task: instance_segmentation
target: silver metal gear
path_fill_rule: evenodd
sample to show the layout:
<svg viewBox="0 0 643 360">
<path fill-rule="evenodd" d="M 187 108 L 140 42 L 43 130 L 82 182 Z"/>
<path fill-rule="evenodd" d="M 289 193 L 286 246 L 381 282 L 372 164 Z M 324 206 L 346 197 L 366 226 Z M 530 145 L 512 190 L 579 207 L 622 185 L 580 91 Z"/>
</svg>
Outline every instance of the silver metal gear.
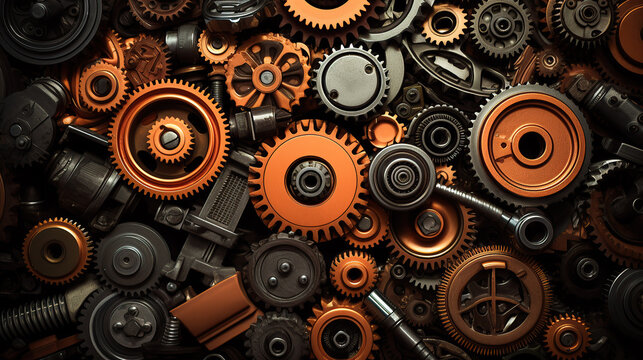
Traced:
<svg viewBox="0 0 643 360">
<path fill-rule="evenodd" d="M 587 174 L 593 149 L 592 150 L 591 132 L 582 112 L 574 102 L 563 94 L 546 86 L 534 84 L 528 84 L 509 87 L 489 99 L 476 114 L 476 118 L 473 122 L 470 132 L 468 157 L 475 176 L 484 189 L 501 201 L 513 206 L 546 206 L 552 203 L 565 199 L 581 186 Z M 579 154 L 582 159 L 579 171 L 569 183 L 561 189 L 550 195 L 544 196 L 524 197 L 509 191 L 494 180 L 489 174 L 480 150 L 484 146 L 480 143 L 479 136 L 488 117 L 499 104 L 513 98 L 521 100 L 515 96 L 531 95 L 533 94 L 558 101 L 570 111 L 577 120 L 577 124 L 584 140 L 584 154 Z"/>
<path fill-rule="evenodd" d="M 473 12 L 472 36 L 474 44 L 487 55 L 499 59 L 503 59 L 510 58 L 517 55 L 524 50 L 531 35 L 533 28 L 531 24 L 531 16 L 528 8 L 523 4 L 521 0 L 485 0 L 479 4 Z"/>
<path fill-rule="evenodd" d="M 634 168 L 633 164 L 621 159 L 608 159 L 610 160 L 605 160 L 591 164 L 589 170 L 587 179 L 585 184 L 589 191 L 598 186 L 603 180 L 606 176 L 613 172 L 622 169 Z"/>
<path fill-rule="evenodd" d="M 322 255 L 313 242 L 291 232 L 275 234 L 257 243 L 253 244 L 251 253 L 248 258 L 248 264 L 244 270 L 244 281 L 249 295 L 256 301 L 262 302 L 272 308 L 283 309 L 301 307 L 307 302 L 314 301 L 317 295 L 321 294 L 321 285 L 326 282 L 326 265 Z"/>
<path fill-rule="evenodd" d="M 308 357 L 309 351 L 309 336 L 306 325 L 298 315 L 284 311 L 279 313 L 275 312 L 270 312 L 258 318 L 256 323 L 252 324 L 245 334 L 247 339 L 245 343 L 247 350 L 246 355 L 250 358 L 258 360 L 287 359 L 303 359 Z"/>
<path fill-rule="evenodd" d="M 337 118 L 341 116 L 354 119 L 364 117 L 381 105 L 387 96 L 389 85 L 388 73 L 382 61 L 370 49 L 366 50 L 361 46 L 354 47 L 351 43 L 347 48 L 342 45 L 339 49 L 335 49 L 321 61 L 313 79 L 314 84 L 313 88 L 321 103 L 326 106 L 327 110 L 334 113 Z"/>
<path fill-rule="evenodd" d="M 427 291 L 431 291 L 436 290 L 440 283 L 441 275 L 439 271 L 428 272 L 424 271 L 415 270 L 410 273 L 409 282 L 416 287 L 423 290 Z"/>
<path fill-rule="evenodd" d="M 410 124 L 406 135 L 408 140 L 429 154 L 434 163 L 440 164 L 452 161 L 462 152 L 466 145 L 467 139 L 466 129 L 470 126 L 470 122 L 466 115 L 456 108 L 449 105 L 437 105 L 425 108 L 415 115 Z"/>
<path fill-rule="evenodd" d="M 80 332 L 79 336 L 82 341 L 81 347 L 89 358 L 100 360 L 120 359 L 137 360 L 144 358 L 142 345 L 150 342 L 163 332 L 164 325 L 168 318 L 167 310 L 161 300 L 154 296 L 134 298 L 124 296 L 112 290 L 106 289 L 100 289 L 88 297 L 80 311 L 78 319 Z"/>
<path fill-rule="evenodd" d="M 617 14 L 613 0 L 551 0 L 554 1 L 552 16 L 552 24 L 555 32 L 559 38 L 573 46 L 584 49 L 590 49 L 598 47 L 606 43 L 616 24 Z"/>
<path fill-rule="evenodd" d="M 119 224 L 113 231 L 103 238 L 98 247 L 96 254 L 96 260 L 99 278 L 110 287 L 128 296 L 145 294 L 157 285 L 161 276 L 163 266 L 171 261 L 171 255 L 167 244 L 161 235 L 150 226 L 139 223 L 131 222 Z"/>
<path fill-rule="evenodd" d="M 379 15 L 378 23 L 381 23 L 381 26 L 373 26 L 364 34 L 359 38 L 367 43 L 380 42 L 391 40 L 399 41 L 404 32 L 412 30 L 414 21 L 422 17 L 422 8 L 433 3 L 433 1 L 419 0 L 407 0 L 403 9 L 397 9 L 397 0 L 388 0 L 386 10 Z"/>
</svg>

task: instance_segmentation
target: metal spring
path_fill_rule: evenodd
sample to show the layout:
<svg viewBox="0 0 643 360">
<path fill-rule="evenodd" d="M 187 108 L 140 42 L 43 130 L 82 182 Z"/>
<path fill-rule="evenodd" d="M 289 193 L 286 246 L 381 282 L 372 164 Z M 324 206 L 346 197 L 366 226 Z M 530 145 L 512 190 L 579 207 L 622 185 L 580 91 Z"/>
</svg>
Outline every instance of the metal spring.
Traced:
<svg viewBox="0 0 643 360">
<path fill-rule="evenodd" d="M 72 320 L 67 308 L 64 294 L 52 296 L 22 304 L 13 308 L 5 309 L 0 311 L 0 337 L 4 342 L 8 342 L 16 338 L 29 338 L 58 329 L 70 324 Z"/>
<path fill-rule="evenodd" d="M 171 315 L 165 325 L 164 331 L 162 336 L 161 343 L 165 345 L 179 345 L 181 341 L 180 327 L 181 325 L 179 319 Z"/>
<path fill-rule="evenodd" d="M 215 102 L 219 104 L 223 110 L 225 109 L 226 103 L 226 88 L 225 77 L 221 76 L 216 76 L 211 79 L 211 83 L 209 91 Z"/>
</svg>

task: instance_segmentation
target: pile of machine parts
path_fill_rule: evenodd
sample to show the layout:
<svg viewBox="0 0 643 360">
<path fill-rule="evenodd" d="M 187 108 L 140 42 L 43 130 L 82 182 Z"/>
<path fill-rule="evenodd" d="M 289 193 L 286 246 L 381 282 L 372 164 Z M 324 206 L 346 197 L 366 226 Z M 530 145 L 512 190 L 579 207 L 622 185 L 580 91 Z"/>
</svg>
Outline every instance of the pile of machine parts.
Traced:
<svg viewBox="0 0 643 360">
<path fill-rule="evenodd" d="M 2 0 L 0 8 L 0 359 L 132 359 L 259 360 L 546 359 L 640 359 L 637 344 L 643 337 L 643 106 L 643 0 Z"/>
</svg>

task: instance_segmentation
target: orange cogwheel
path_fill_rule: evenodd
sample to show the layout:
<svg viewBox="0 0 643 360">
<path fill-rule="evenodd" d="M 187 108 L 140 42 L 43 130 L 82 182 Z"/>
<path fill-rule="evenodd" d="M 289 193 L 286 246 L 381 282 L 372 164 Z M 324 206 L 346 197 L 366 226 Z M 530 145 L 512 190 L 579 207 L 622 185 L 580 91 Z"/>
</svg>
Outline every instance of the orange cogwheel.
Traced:
<svg viewBox="0 0 643 360">
<path fill-rule="evenodd" d="M 194 143 L 194 136 L 192 131 L 188 125 L 182 120 L 172 116 L 168 116 L 155 121 L 148 133 L 147 140 L 149 149 L 152 155 L 158 160 L 168 163 L 172 163 L 183 160 L 188 156 L 193 149 Z"/>
<path fill-rule="evenodd" d="M 374 288 L 378 277 L 378 268 L 374 258 L 367 253 L 358 251 L 351 250 L 338 255 L 333 261 L 330 267 L 329 275 L 332 285 L 342 294 L 349 297 L 361 297 Z"/>
<path fill-rule="evenodd" d="M 388 212 L 378 205 L 375 201 L 369 200 L 363 213 L 360 219 L 355 226 L 345 235 L 345 239 L 350 245 L 360 249 L 367 249 L 376 246 L 387 238 L 389 230 L 389 217 Z"/>
<path fill-rule="evenodd" d="M 211 64 L 222 64 L 229 60 L 229 58 L 233 56 L 237 47 L 236 41 L 233 35 L 229 33 L 213 32 L 205 29 L 200 36 L 198 42 L 198 46 L 199 52 L 204 59 Z"/>
<path fill-rule="evenodd" d="M 591 335 L 590 330 L 582 319 L 574 315 L 564 314 L 552 318 L 545 330 L 544 341 L 545 347 L 554 358 L 560 360 L 571 360 L 580 359 L 586 353 L 591 341 Z"/>
<path fill-rule="evenodd" d="M 162 42 L 153 37 L 142 34 L 136 38 L 126 41 L 127 47 L 124 53 L 125 59 L 124 63 L 127 77 L 134 88 L 157 80 L 161 80 L 165 78 L 169 75 L 170 60 L 167 46 Z"/>
<path fill-rule="evenodd" d="M 528 344 L 536 338 L 545 325 L 551 302 L 551 292 L 548 279 L 543 271 L 533 259 L 522 256 L 503 246 L 492 246 L 473 249 L 457 259 L 455 263 L 446 270 L 440 282 L 437 293 L 437 301 L 438 313 L 445 329 L 459 344 L 476 353 L 486 356 L 497 356 L 514 351 Z"/>
<path fill-rule="evenodd" d="M 365 183 L 366 169 L 369 163 L 368 157 L 355 137 L 336 126 L 321 120 L 301 120 L 290 125 L 283 134 L 263 142 L 255 156 L 256 163 L 250 166 L 249 184 L 252 201 L 260 217 L 269 228 L 282 232 L 295 231 L 315 241 L 326 241 L 339 236 L 350 230 L 361 216 L 360 211 L 367 204 Z"/>
<path fill-rule="evenodd" d="M 125 69 L 125 63 L 124 46 L 123 41 L 119 34 L 113 30 L 109 30 L 102 40 L 101 48 L 100 50 L 103 56 L 102 60 L 123 70 Z"/>
<path fill-rule="evenodd" d="M 441 4 L 434 4 L 427 19 L 423 23 L 423 27 L 422 35 L 431 43 L 440 46 L 446 46 L 454 43 L 462 37 L 467 29 L 468 25 L 467 15 L 464 9 L 456 5 L 446 3 Z"/>
<path fill-rule="evenodd" d="M 305 92 L 308 88 L 310 66 L 308 61 L 308 57 L 304 55 L 301 45 L 292 42 L 283 36 L 272 34 L 260 34 L 246 41 L 226 63 L 226 81 L 228 93 L 237 106 L 250 107 L 257 107 L 262 105 L 271 104 L 290 111 L 294 105 L 299 105 L 301 99 L 305 96 Z"/>
<path fill-rule="evenodd" d="M 436 178 L 439 183 L 446 186 L 450 186 L 454 185 L 456 177 L 455 171 L 451 165 L 442 164 L 442 165 L 435 165 L 436 171 Z"/>
<path fill-rule="evenodd" d="M 103 61 L 99 61 L 84 69 L 81 75 L 79 82 L 79 94 L 83 105 L 92 111 L 99 112 L 107 112 L 112 111 L 122 104 L 126 98 L 128 87 L 128 81 L 122 70 L 113 65 Z"/>
<path fill-rule="evenodd" d="M 406 130 L 406 126 L 398 121 L 397 115 L 392 115 L 388 112 L 385 113 L 376 117 L 364 126 L 365 138 L 367 140 L 377 149 L 383 148 L 390 145 L 401 142 L 404 137 Z"/>
<path fill-rule="evenodd" d="M 207 186 L 222 169 L 229 149 L 229 130 L 227 122 L 217 105 L 199 89 L 182 81 L 172 80 L 163 80 L 146 85 L 137 89 L 115 116 L 114 120 L 111 124 L 109 136 L 113 162 L 126 180 L 138 190 L 154 197 L 162 199 L 177 199 L 192 195 Z M 182 161 L 174 163 L 159 160 L 153 156 L 148 143 L 148 136 L 156 123 L 168 117 L 173 117 L 185 123 L 188 129 L 193 129 L 193 148 Z M 177 132 L 175 136 L 159 140 L 169 142 L 164 145 L 170 152 L 174 147 L 174 138 L 182 136 Z"/>
<path fill-rule="evenodd" d="M 390 235 L 388 241 L 389 247 L 392 247 L 392 254 L 401 258 L 403 262 L 419 269 L 437 269 L 443 267 L 456 260 L 472 243 L 476 234 L 474 215 L 472 210 L 456 202 L 451 201 L 437 194 L 431 197 L 424 205 L 411 211 L 395 212 L 390 214 Z"/>
<path fill-rule="evenodd" d="M 133 0 L 138 2 L 139 6 L 143 9 L 143 14 L 157 21 L 164 22 L 172 21 L 184 14 L 194 5 L 194 0 L 169 0 L 171 1 L 163 0 Z"/>
<path fill-rule="evenodd" d="M 376 342 L 380 338 L 375 332 L 376 326 L 372 324 L 372 318 L 367 315 L 363 303 L 352 303 L 347 300 L 341 301 L 333 297 L 332 299 L 321 299 L 321 307 L 316 306 L 312 309 L 314 316 L 308 319 L 312 353 L 319 360 L 332 360 L 338 358 L 352 360 L 366 360 L 375 358 L 373 352 L 379 349 Z"/>
<path fill-rule="evenodd" d="M 42 282 L 53 285 L 60 285 L 69 283 L 79 277 L 88 267 L 93 250 L 92 244 L 86 231 L 76 223 L 67 219 L 59 218 L 54 218 L 40 222 L 29 231 L 25 238 L 23 246 L 23 255 L 24 261 L 29 271 Z"/>
</svg>

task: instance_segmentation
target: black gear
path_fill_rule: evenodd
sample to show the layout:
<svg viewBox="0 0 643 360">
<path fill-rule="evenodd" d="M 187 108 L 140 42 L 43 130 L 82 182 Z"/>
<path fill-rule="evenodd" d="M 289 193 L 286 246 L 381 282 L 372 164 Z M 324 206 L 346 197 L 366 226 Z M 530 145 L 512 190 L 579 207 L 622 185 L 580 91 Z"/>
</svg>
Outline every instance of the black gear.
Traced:
<svg viewBox="0 0 643 360">
<path fill-rule="evenodd" d="M 467 140 L 466 135 L 466 130 L 469 126 L 470 122 L 466 115 L 456 108 L 449 105 L 438 105 L 425 108 L 415 115 L 409 126 L 407 136 L 412 143 L 421 148 L 430 155 L 434 163 L 439 164 L 449 162 L 458 157 L 466 145 Z"/>
<path fill-rule="evenodd" d="M 574 245 L 568 249 L 561 259 L 560 281 L 562 281 L 564 290 L 568 296 L 572 296 L 579 299 L 588 300 L 600 298 L 602 294 L 602 287 L 609 276 L 611 272 L 612 267 L 609 261 L 600 250 L 590 243 L 582 242 Z"/>
<path fill-rule="evenodd" d="M 435 319 L 437 318 L 435 314 L 435 304 L 424 295 L 417 290 L 410 294 L 407 295 L 402 298 L 401 308 L 405 315 L 406 320 L 411 326 L 424 328 L 434 323 Z"/>
<path fill-rule="evenodd" d="M 435 290 L 439 286 L 441 277 L 441 273 L 438 271 L 430 271 L 415 269 L 411 273 L 409 280 L 410 284 L 418 288 L 426 291 L 431 290 Z"/>
<path fill-rule="evenodd" d="M 501 59 L 511 58 L 524 50 L 531 35 L 533 28 L 531 24 L 531 16 L 527 7 L 519 0 L 485 0 L 473 11 L 472 37 L 474 42 L 481 51 L 494 58 Z"/>
<path fill-rule="evenodd" d="M 120 224 L 100 242 L 96 255 L 99 278 L 109 286 L 126 295 L 143 295 L 157 285 L 160 279 L 163 266 L 171 261 L 171 255 L 167 244 L 159 233 L 147 225 L 132 222 Z"/>
<path fill-rule="evenodd" d="M 291 232 L 275 234 L 253 245 L 252 253 L 248 259 L 248 264 L 244 270 L 244 281 L 247 285 L 247 290 L 250 296 L 256 300 L 264 303 L 269 307 L 280 308 L 291 308 L 303 305 L 307 302 L 314 301 L 316 295 L 320 294 L 320 286 L 326 282 L 326 266 L 322 255 L 313 242 Z"/>
<path fill-rule="evenodd" d="M 552 16 L 552 24 L 554 28 L 554 32 L 563 40 L 574 46 L 585 49 L 591 49 L 603 45 L 608 39 L 616 23 L 616 11 L 614 4 L 611 0 L 555 0 Z"/>
<path fill-rule="evenodd" d="M 566 65 L 563 55 L 555 46 L 550 46 L 543 49 L 537 53 L 536 58 L 536 72 L 541 76 L 547 78 L 558 77 L 564 72 Z"/>
<path fill-rule="evenodd" d="M 247 339 L 245 343 L 246 348 L 248 349 L 246 355 L 250 358 L 258 360 L 285 359 L 294 360 L 308 358 L 309 350 L 309 335 L 306 329 L 306 325 L 298 315 L 284 311 L 280 313 L 274 312 L 270 312 L 258 318 L 256 323 L 252 324 L 246 334 Z"/>
<path fill-rule="evenodd" d="M 31 0 L 5 0 L 0 7 L 0 16 L 3 20 L 0 26 L 0 43 L 10 55 L 24 62 L 39 65 L 49 65 L 63 62 L 80 53 L 90 43 L 97 31 L 100 23 L 102 12 L 102 0 L 41 1 Z"/>
<path fill-rule="evenodd" d="M 142 345 L 153 341 L 163 333 L 164 325 L 167 320 L 167 310 L 159 299 L 151 296 L 138 298 L 131 298 L 121 295 L 114 291 L 102 288 L 96 291 L 85 300 L 78 317 L 81 343 L 81 347 L 89 358 L 97 360 L 123 359 L 134 360 L 143 359 L 143 352 Z"/>
<path fill-rule="evenodd" d="M 639 339 L 643 338 L 643 310 L 641 307 L 641 299 L 643 299 L 643 270 L 625 269 L 609 281 L 609 285 L 606 290 L 608 309 L 611 321 L 624 335 L 633 339 Z"/>
</svg>

